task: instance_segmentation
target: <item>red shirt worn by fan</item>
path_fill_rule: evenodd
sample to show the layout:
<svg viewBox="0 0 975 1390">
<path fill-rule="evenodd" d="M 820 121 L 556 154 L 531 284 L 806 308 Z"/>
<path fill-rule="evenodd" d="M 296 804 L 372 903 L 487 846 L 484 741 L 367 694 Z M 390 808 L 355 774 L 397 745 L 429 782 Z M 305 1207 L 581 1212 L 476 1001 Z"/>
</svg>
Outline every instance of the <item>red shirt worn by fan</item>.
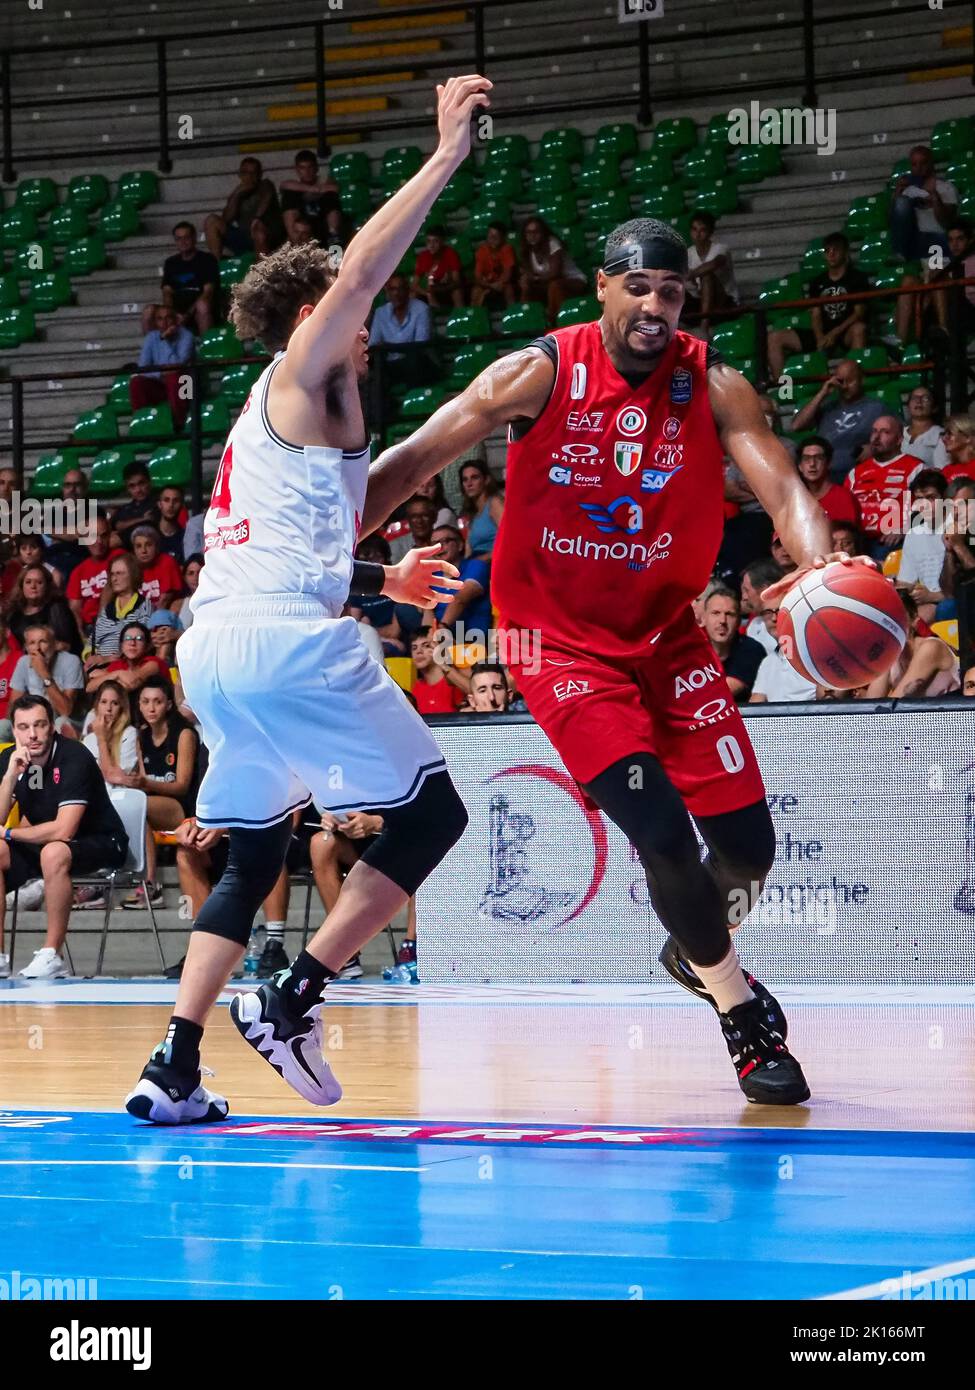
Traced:
<svg viewBox="0 0 975 1390">
<path fill-rule="evenodd" d="M 503 627 L 537 629 L 554 645 L 620 662 L 647 654 L 655 635 L 674 621 L 706 587 L 720 546 L 724 513 L 722 451 L 708 398 L 705 342 L 678 331 L 651 374 L 634 387 L 618 373 L 604 347 L 598 321 L 548 334 L 559 352 L 553 392 L 543 412 L 521 437 L 513 428 L 508 449 L 505 509 L 493 558 L 492 589 Z"/>
<path fill-rule="evenodd" d="M 851 470 L 845 481 L 846 486 L 857 499 L 860 505 L 863 530 L 874 539 L 883 538 L 883 522 L 886 517 L 892 517 L 891 534 L 898 534 L 902 528 L 900 524 L 904 509 L 904 497 L 909 491 L 911 481 L 924 465 L 914 456 L 903 454 L 886 463 L 868 459 Z M 898 505 L 892 508 L 890 502 L 894 502 Z"/>
</svg>

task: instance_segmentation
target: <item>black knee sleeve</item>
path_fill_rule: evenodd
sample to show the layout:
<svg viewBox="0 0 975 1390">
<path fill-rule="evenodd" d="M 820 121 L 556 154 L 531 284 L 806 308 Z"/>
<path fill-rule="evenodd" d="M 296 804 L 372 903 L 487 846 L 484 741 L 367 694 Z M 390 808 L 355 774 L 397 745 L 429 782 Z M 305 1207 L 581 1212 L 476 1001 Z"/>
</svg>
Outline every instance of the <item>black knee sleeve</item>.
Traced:
<svg viewBox="0 0 975 1390">
<path fill-rule="evenodd" d="M 427 777 L 416 797 L 406 805 L 390 808 L 376 807 L 384 822 L 383 830 L 364 852 L 360 861 L 379 871 L 403 889 L 408 895 L 412 895 L 444 857 L 466 829 L 469 817 L 448 773 L 444 771 Z"/>
<path fill-rule="evenodd" d="M 276 825 L 260 829 L 230 829 L 227 867 L 198 915 L 194 929 L 211 933 L 246 947 L 258 909 L 273 887 L 284 864 L 292 833 L 292 820 L 290 815 Z"/>
<path fill-rule="evenodd" d="M 716 883 L 724 903 L 727 921 L 733 926 L 741 925 L 760 895 L 767 875 L 774 861 L 776 842 L 774 827 L 766 802 L 762 800 L 748 807 L 715 816 L 697 818 L 699 828 L 708 848 L 705 866 Z"/>
</svg>

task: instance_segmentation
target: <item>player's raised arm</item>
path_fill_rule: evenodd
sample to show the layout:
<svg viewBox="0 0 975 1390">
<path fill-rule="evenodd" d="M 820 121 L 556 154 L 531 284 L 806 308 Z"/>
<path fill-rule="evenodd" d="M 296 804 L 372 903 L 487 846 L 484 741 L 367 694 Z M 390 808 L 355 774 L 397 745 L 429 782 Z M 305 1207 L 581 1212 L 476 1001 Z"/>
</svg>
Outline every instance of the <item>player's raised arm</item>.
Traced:
<svg viewBox="0 0 975 1390">
<path fill-rule="evenodd" d="M 283 373 L 284 383 L 315 390 L 331 367 L 348 357 L 374 300 L 411 245 L 438 195 L 470 151 L 470 119 L 476 108 L 489 105 L 488 93 L 493 83 L 479 75 L 453 77 L 437 87 L 439 144 L 431 158 L 365 225 L 352 240 L 345 252 L 337 280 L 290 338 Z"/>
<path fill-rule="evenodd" d="M 371 467 L 360 535 L 364 537 L 382 525 L 392 512 L 423 483 L 498 429 L 517 419 L 533 420 L 545 408 L 554 380 L 554 366 L 545 353 L 536 348 L 525 348 L 491 364 L 463 392 L 436 411 L 412 436 L 383 452 Z"/>
</svg>

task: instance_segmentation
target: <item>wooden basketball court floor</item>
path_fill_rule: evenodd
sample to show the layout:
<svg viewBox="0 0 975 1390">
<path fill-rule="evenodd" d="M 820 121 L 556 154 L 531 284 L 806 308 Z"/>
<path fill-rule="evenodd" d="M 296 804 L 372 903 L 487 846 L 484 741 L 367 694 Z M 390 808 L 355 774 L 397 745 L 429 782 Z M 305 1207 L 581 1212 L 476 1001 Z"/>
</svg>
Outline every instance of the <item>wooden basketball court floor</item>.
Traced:
<svg viewBox="0 0 975 1390">
<path fill-rule="evenodd" d="M 814 1097 L 801 1108 L 755 1107 L 743 1101 L 711 1009 L 669 986 L 403 986 L 362 983 L 329 987 L 326 1050 L 346 1093 L 340 1105 L 320 1111 L 302 1101 L 236 1036 L 223 1003 L 215 1010 L 203 1049 L 212 1087 L 230 1099 L 231 1115 L 219 1124 L 166 1130 L 133 1122 L 120 1104 L 168 1020 L 176 986 L 156 981 L 78 981 L 50 983 L 0 982 L 0 1274 L 93 1281 L 99 1298 L 874 1298 L 923 1296 L 943 1278 L 975 1295 L 975 989 L 779 990 Z"/>
</svg>

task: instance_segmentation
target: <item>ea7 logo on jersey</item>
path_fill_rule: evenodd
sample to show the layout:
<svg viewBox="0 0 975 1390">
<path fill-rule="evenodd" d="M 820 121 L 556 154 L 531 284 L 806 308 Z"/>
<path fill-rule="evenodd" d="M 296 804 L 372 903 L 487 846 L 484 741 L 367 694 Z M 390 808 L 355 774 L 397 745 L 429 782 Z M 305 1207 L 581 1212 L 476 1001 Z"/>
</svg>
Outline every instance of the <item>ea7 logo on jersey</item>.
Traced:
<svg viewBox="0 0 975 1390">
<path fill-rule="evenodd" d="M 571 411 L 568 415 L 566 421 L 566 429 L 571 432 L 601 432 L 602 424 L 606 411 Z"/>
<path fill-rule="evenodd" d="M 714 680 L 719 678 L 718 668 L 713 664 L 708 664 L 704 667 L 695 669 L 686 675 L 679 675 L 675 681 L 674 695 L 677 699 L 684 694 L 700 689 Z"/>
<path fill-rule="evenodd" d="M 592 693 L 592 687 L 588 680 L 568 680 L 555 682 L 552 688 L 558 702 L 563 702 L 571 698 Z"/>
</svg>

